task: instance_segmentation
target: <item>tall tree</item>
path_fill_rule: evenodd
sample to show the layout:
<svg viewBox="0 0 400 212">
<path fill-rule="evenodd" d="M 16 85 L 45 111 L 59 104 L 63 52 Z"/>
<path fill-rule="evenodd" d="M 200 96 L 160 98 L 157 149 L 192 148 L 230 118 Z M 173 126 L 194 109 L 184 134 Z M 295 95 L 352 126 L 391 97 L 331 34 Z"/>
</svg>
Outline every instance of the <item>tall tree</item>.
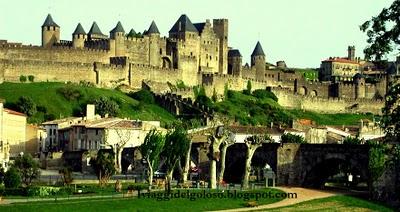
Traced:
<svg viewBox="0 0 400 212">
<path fill-rule="evenodd" d="M 167 171 L 166 182 L 167 180 L 166 186 L 165 188 L 167 192 L 170 192 L 171 188 L 171 183 L 173 171 L 181 157 L 185 154 L 190 144 L 190 141 L 187 135 L 187 131 L 182 127 L 180 126 L 176 126 L 175 129 L 167 133 L 164 148 L 161 154 L 162 155 L 164 159 L 164 163 L 166 167 Z"/>
<path fill-rule="evenodd" d="M 210 144 L 209 147 L 209 154 L 208 154 L 210 162 L 209 175 L 210 180 L 209 181 L 209 188 L 215 189 L 217 186 L 217 179 L 216 175 L 217 171 L 217 163 L 220 159 L 220 147 L 223 142 L 229 137 L 229 132 L 222 126 L 218 126 L 215 131 L 215 133 L 209 135 L 208 140 Z"/>
<path fill-rule="evenodd" d="M 148 181 L 151 186 L 153 179 L 153 170 L 158 168 L 159 162 L 159 158 L 165 144 L 165 136 L 163 135 L 159 132 L 156 132 L 158 131 L 154 129 L 147 133 L 147 134 L 144 140 L 144 142 L 140 147 L 140 151 L 142 155 L 142 156 L 146 161 L 148 165 L 149 169 L 148 176 Z"/>
<path fill-rule="evenodd" d="M 225 168 L 225 165 L 226 155 L 228 147 L 229 147 L 236 143 L 235 142 L 234 134 L 231 132 L 229 132 L 229 135 L 227 139 L 225 139 L 221 146 L 221 150 L 220 165 L 220 170 L 218 176 L 218 183 L 221 183 L 223 180 Z"/>
<path fill-rule="evenodd" d="M 400 18 L 400 0 L 394 0 L 391 6 L 387 8 L 383 8 L 381 12 L 376 16 L 374 16 L 369 20 L 363 23 L 360 27 L 361 31 L 366 32 L 368 37 L 367 42 L 369 44 L 364 50 L 365 55 L 367 60 L 373 58 L 376 60 L 380 60 L 387 54 L 391 52 L 396 48 L 400 52 Z"/>
<path fill-rule="evenodd" d="M 24 155 L 17 157 L 14 162 L 13 166 L 20 172 L 22 181 L 26 186 L 29 186 L 32 182 L 32 180 L 37 178 L 39 176 L 40 172 L 39 167 L 39 163 L 33 159 L 31 155 L 29 154 L 24 154 Z"/>
<path fill-rule="evenodd" d="M 246 190 L 249 186 L 249 179 L 251 168 L 251 162 L 254 154 L 257 149 L 262 146 L 263 143 L 269 142 L 273 141 L 269 135 L 252 135 L 245 139 L 245 143 L 247 147 L 245 164 L 245 168 L 242 181 L 242 187 Z"/>
<path fill-rule="evenodd" d="M 114 166 L 116 167 L 116 171 L 117 173 L 121 173 L 122 169 L 122 152 L 124 148 L 131 138 L 132 134 L 132 130 L 128 128 L 120 128 L 116 127 L 118 128 L 113 128 L 105 129 L 104 132 L 104 145 L 106 145 L 110 146 L 113 151 L 115 155 L 114 160 Z"/>
</svg>

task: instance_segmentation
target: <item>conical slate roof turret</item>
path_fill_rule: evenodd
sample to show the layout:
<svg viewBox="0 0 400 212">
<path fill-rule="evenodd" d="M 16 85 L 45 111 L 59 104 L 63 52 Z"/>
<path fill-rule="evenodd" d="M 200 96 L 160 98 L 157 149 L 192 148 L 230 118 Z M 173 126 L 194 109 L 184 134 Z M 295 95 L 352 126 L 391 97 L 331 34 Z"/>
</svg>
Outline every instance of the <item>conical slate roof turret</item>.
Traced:
<svg viewBox="0 0 400 212">
<path fill-rule="evenodd" d="M 86 33 L 81 24 L 82 23 L 78 23 L 78 24 L 74 32 L 73 31 L 73 35 L 86 35 Z"/>
<path fill-rule="evenodd" d="M 149 28 L 146 32 L 146 34 L 160 34 L 160 33 L 156 24 L 153 20 Z"/>
<path fill-rule="evenodd" d="M 96 22 L 93 22 L 93 23 L 90 29 L 88 34 L 91 35 L 104 35 L 99 28 Z"/>
<path fill-rule="evenodd" d="M 45 20 L 42 26 L 42 27 L 49 26 L 58 27 L 60 26 L 56 24 L 53 20 L 50 14 L 49 13 Z"/>
<path fill-rule="evenodd" d="M 184 14 L 179 17 L 179 18 L 173 26 L 169 32 L 171 33 L 184 32 L 194 32 L 198 33 L 198 31 L 191 21 L 190 20 L 185 14 Z"/>
<path fill-rule="evenodd" d="M 135 37 L 136 33 L 134 29 L 132 28 L 127 35 L 127 37 Z"/>
<path fill-rule="evenodd" d="M 231 49 L 233 50 L 229 50 L 228 53 L 228 57 L 242 57 L 242 56 L 239 50 L 237 49 Z"/>
<path fill-rule="evenodd" d="M 124 28 L 123 28 L 121 23 L 119 20 L 115 28 L 110 31 L 110 33 L 114 33 L 121 32 L 125 33 Z"/>
<path fill-rule="evenodd" d="M 252 53 L 251 56 L 265 56 L 264 52 L 261 45 L 259 41 L 258 41 L 255 48 Z"/>
</svg>

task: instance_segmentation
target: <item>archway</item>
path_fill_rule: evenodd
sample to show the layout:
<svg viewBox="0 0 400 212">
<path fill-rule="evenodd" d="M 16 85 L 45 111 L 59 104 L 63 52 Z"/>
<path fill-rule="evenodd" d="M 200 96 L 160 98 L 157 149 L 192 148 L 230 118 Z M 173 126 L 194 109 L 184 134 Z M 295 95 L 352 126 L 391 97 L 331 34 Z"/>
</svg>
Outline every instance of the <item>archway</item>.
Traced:
<svg viewBox="0 0 400 212">
<path fill-rule="evenodd" d="M 317 96 L 317 91 L 316 90 L 313 90 L 310 92 L 310 96 L 315 97 Z"/>
<path fill-rule="evenodd" d="M 162 57 L 162 67 L 165 68 L 171 69 L 172 68 L 172 64 L 170 59 L 167 57 Z"/>
<path fill-rule="evenodd" d="M 356 187 L 366 189 L 367 177 L 365 170 L 360 167 L 357 162 L 348 159 L 336 157 L 337 158 L 332 158 L 326 159 L 307 168 L 306 174 L 304 180 L 302 184 L 305 187 L 319 188 L 323 188 L 327 186 L 332 187 Z M 349 180 L 349 175 L 351 175 L 351 183 Z"/>
<path fill-rule="evenodd" d="M 304 86 L 303 86 L 299 88 L 298 93 L 301 95 L 307 95 L 307 88 Z"/>
</svg>

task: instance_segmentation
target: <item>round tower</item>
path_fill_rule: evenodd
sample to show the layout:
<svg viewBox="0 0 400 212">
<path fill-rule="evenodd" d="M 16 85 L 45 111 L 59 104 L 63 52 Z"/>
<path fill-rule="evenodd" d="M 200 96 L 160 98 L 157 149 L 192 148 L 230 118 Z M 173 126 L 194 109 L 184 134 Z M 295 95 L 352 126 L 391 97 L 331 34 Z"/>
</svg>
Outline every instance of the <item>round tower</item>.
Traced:
<svg viewBox="0 0 400 212">
<path fill-rule="evenodd" d="M 251 55 L 251 65 L 253 69 L 253 66 L 256 71 L 256 78 L 261 79 L 259 80 L 264 79 L 265 65 L 266 62 L 264 53 L 261 45 L 260 42 L 257 42 L 256 46 Z"/>
<path fill-rule="evenodd" d="M 365 78 L 362 74 L 358 73 L 355 75 L 354 75 L 353 79 L 355 86 L 355 96 L 354 96 L 356 99 L 361 98 L 365 98 Z"/>
<path fill-rule="evenodd" d="M 115 51 L 115 56 L 125 56 L 126 51 L 125 44 L 125 32 L 123 27 L 120 21 L 119 21 L 116 26 L 115 28 L 110 31 L 110 40 L 112 40 L 116 43 L 114 45 Z"/>
<path fill-rule="evenodd" d="M 160 67 L 161 65 L 161 60 L 160 53 L 161 55 L 160 48 L 160 33 L 156 24 L 153 20 L 149 28 L 146 32 L 145 34 L 149 37 L 149 64 L 152 66 Z"/>
<path fill-rule="evenodd" d="M 87 39 L 87 35 L 82 26 L 79 22 L 75 30 L 72 35 L 73 47 L 76 48 L 84 48 L 84 44 L 86 39 Z"/>
<path fill-rule="evenodd" d="M 48 14 L 41 28 L 42 28 L 42 47 L 50 47 L 54 45 L 55 43 L 59 43 L 60 41 L 60 28 L 53 20 L 50 14 Z"/>
</svg>

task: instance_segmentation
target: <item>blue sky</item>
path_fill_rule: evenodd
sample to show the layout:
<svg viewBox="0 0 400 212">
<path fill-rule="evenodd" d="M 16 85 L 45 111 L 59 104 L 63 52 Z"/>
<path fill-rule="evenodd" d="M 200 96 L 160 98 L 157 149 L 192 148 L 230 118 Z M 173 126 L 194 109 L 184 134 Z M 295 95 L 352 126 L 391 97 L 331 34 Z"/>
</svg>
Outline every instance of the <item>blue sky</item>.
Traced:
<svg viewBox="0 0 400 212">
<path fill-rule="evenodd" d="M 359 30 L 359 25 L 381 11 L 383 7 L 389 7 L 393 0 L 251 0 L 203 0 L 199 1 L 187 0 L 150 1 L 142 0 L 120 0 L 106 1 L 76 0 L 32 0 L 27 1 L 15 0 L 2 2 L 0 9 L 0 39 L 27 44 L 40 45 L 41 39 L 40 27 L 48 13 L 52 14 L 54 21 L 61 26 L 61 40 L 71 40 L 71 35 L 78 22 L 81 22 L 87 33 L 92 22 L 96 21 L 103 33 L 107 35 L 120 19 L 126 32 L 133 28 L 137 31 L 142 31 L 148 28 L 152 20 L 155 20 L 162 35 L 167 36 L 169 30 L 181 14 L 187 14 L 193 23 L 203 22 L 207 19 L 220 18 L 229 18 L 229 46 L 240 49 L 244 62 L 248 62 L 252 51 L 257 41 L 261 42 L 268 61 L 274 63 L 279 60 L 284 60 L 289 67 L 319 67 L 320 61 L 331 56 L 345 56 L 348 45 L 356 45 L 356 56 L 363 57 L 362 49 L 366 46 L 366 35 Z M 394 55 L 390 55 L 389 59 L 394 59 Z M 73 9 L 71 5 L 77 6 Z"/>
</svg>

